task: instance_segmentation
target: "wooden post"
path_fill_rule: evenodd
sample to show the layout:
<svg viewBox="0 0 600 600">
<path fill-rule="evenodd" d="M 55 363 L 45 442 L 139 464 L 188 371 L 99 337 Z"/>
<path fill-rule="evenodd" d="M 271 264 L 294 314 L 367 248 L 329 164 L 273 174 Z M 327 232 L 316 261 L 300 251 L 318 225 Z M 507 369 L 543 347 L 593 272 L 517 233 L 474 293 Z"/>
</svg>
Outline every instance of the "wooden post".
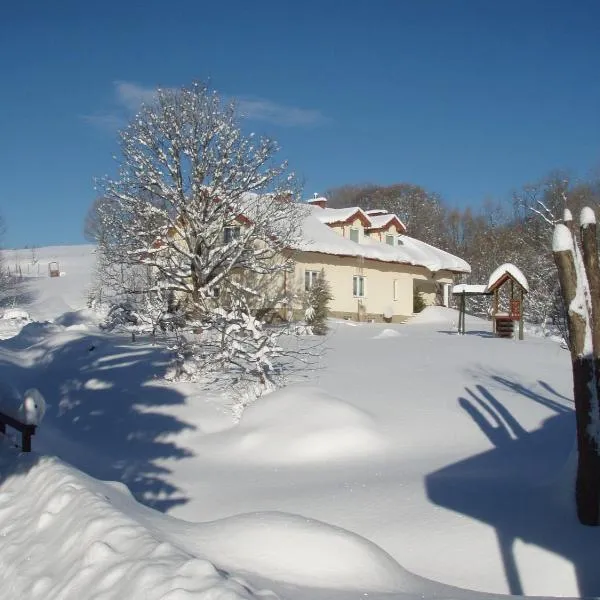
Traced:
<svg viewBox="0 0 600 600">
<path fill-rule="evenodd" d="M 498 311 L 499 300 L 498 297 L 499 291 L 497 287 L 494 291 L 493 302 L 492 314 L 493 324 L 493 333 L 495 334 L 497 333 L 496 329 L 496 315 Z"/>
<path fill-rule="evenodd" d="M 31 430 L 27 427 L 25 427 L 22 432 L 22 448 L 23 452 L 31 452 Z"/>
<path fill-rule="evenodd" d="M 592 355 L 586 354 L 585 341 L 587 324 L 585 318 L 571 305 L 582 282 L 578 281 L 574 254 L 577 242 L 571 236 L 571 246 L 567 247 L 563 239 L 570 234 L 563 225 L 556 225 L 553 255 L 557 266 L 563 302 L 568 311 L 568 324 L 573 380 L 578 452 L 578 461 L 575 493 L 578 519 L 583 525 L 600 526 L 600 458 L 595 441 L 589 433 L 592 422 L 592 403 L 598 391 L 598 368 L 600 364 L 598 357 L 600 346 L 594 348 Z M 596 228 L 587 226 L 581 229 L 586 275 L 588 270 L 594 282 L 590 282 L 590 290 L 600 284 L 600 273 L 598 269 L 596 240 Z M 594 323 L 593 330 L 597 333 L 598 324 Z M 597 336 L 592 335 L 593 342 L 598 340 Z"/>
<path fill-rule="evenodd" d="M 524 340 L 524 291 L 521 287 L 520 294 L 520 307 L 519 330 L 519 340 Z"/>
</svg>

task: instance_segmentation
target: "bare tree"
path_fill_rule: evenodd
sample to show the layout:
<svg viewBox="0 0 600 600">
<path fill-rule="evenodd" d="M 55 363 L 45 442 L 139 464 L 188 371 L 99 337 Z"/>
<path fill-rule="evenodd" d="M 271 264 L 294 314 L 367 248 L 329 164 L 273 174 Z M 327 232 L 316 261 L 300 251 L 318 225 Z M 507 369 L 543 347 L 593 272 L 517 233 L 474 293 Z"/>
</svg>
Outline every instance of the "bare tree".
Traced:
<svg viewBox="0 0 600 600">
<path fill-rule="evenodd" d="M 575 494 L 578 518 L 582 524 L 600 526 L 600 302 L 600 268 L 598 260 L 597 228 L 594 212 L 589 208 L 583 208 L 581 215 L 580 242 L 582 248 L 581 252 L 567 215 L 566 223 L 555 225 L 553 251 L 558 271 L 563 302 L 568 317 L 569 341 L 572 365 L 577 431 L 578 463 Z"/>
<path fill-rule="evenodd" d="M 157 90 L 155 101 L 144 106 L 120 134 L 121 152 L 118 177 L 101 180 L 102 197 L 92 209 L 89 228 L 98 243 L 100 272 L 104 282 L 123 296 L 143 298 L 139 305 L 150 302 L 163 319 L 175 315 L 202 333 L 202 342 L 192 353 L 205 364 L 235 365 L 267 382 L 273 370 L 272 358 L 279 353 L 275 332 L 256 318 L 257 313 L 278 300 L 284 273 L 292 267 L 287 249 L 299 236 L 300 205 L 293 202 L 298 196 L 295 179 L 285 164 L 274 162 L 278 147 L 274 140 L 244 134 L 238 124 L 235 104 L 224 104 L 216 93 L 199 83 L 186 88 Z"/>
</svg>

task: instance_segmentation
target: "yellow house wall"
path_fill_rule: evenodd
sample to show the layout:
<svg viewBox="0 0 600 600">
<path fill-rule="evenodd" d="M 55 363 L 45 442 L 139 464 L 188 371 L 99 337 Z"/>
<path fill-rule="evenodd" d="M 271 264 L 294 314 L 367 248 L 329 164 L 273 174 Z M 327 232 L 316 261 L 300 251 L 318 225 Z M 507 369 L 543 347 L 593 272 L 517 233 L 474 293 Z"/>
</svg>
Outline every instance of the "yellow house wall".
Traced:
<svg viewBox="0 0 600 600">
<path fill-rule="evenodd" d="M 339 235 L 348 239 L 350 239 L 350 229 L 355 228 L 359 230 L 359 243 L 365 235 L 364 227 L 360 219 L 358 218 L 351 222 L 340 225 L 333 225 L 329 227 Z"/>
<path fill-rule="evenodd" d="M 415 291 L 419 292 L 427 305 L 434 305 L 436 302 L 437 292 L 441 285 L 453 283 L 452 273 L 448 271 L 439 271 L 430 278 L 423 279 L 419 278 L 415 280 L 414 285 Z"/>
<path fill-rule="evenodd" d="M 361 303 L 363 312 L 373 318 L 382 318 L 389 310 L 395 318 L 411 316 L 413 309 L 413 280 L 418 279 L 426 283 L 432 276 L 425 268 L 407 265 L 360 259 L 356 257 L 343 257 L 318 253 L 300 252 L 295 254 L 295 291 L 300 303 L 304 293 L 305 270 L 318 271 L 324 270 L 326 279 L 329 281 L 333 297 L 329 309 L 334 313 L 353 315 L 358 316 Z M 363 275 L 366 279 L 366 296 L 360 300 L 353 296 L 353 275 Z M 397 295 L 394 300 L 394 280 L 399 281 L 396 287 Z"/>
</svg>

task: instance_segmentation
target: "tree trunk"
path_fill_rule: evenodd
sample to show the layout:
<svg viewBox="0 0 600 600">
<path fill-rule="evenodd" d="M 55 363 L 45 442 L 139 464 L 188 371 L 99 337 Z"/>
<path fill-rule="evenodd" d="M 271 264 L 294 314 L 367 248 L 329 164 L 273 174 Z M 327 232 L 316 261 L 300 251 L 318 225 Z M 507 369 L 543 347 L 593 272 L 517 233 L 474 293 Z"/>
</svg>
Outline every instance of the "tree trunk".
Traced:
<svg viewBox="0 0 600 600">
<path fill-rule="evenodd" d="M 594 379 L 600 364 L 590 356 L 586 356 L 573 360 L 573 374 L 578 450 L 578 461 L 576 481 L 576 498 L 577 514 L 580 522 L 585 525 L 594 526 L 600 525 L 600 459 L 595 442 L 589 435 L 591 400 L 592 402 L 590 383 L 598 383 Z"/>
<path fill-rule="evenodd" d="M 579 290 L 582 294 L 583 282 L 579 281 L 573 250 L 559 250 L 553 253 L 557 268 L 564 305 L 568 311 L 568 325 L 572 366 L 578 453 L 578 460 L 575 495 L 578 519 L 583 525 L 600 526 L 600 460 L 595 441 L 590 434 L 590 427 L 592 423 L 592 407 L 596 397 L 599 382 L 598 377 L 600 362 L 595 354 L 599 351 L 596 346 L 592 355 L 591 349 L 585 347 L 587 320 L 571 305 Z M 584 249 L 584 265 L 593 264 L 588 254 L 590 250 L 589 244 Z M 597 312 L 595 316 L 590 314 L 590 325 L 595 329 L 594 321 L 600 317 Z M 593 278 L 600 274 L 590 269 L 590 274 Z M 577 240 L 573 240 L 574 248 Z"/>
</svg>

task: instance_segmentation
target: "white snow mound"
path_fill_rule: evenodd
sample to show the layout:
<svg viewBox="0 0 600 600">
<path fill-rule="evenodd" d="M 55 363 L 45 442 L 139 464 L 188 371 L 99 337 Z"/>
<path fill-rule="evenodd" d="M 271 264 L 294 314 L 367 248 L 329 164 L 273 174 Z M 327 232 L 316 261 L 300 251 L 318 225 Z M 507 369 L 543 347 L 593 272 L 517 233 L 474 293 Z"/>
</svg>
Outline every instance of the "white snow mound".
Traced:
<svg viewBox="0 0 600 600">
<path fill-rule="evenodd" d="M 212 561 L 234 571 L 258 574 L 262 577 L 290 584 L 320 588 L 369 591 L 374 592 L 408 592 L 414 590 L 417 578 L 398 564 L 393 558 L 378 546 L 358 535 L 341 528 L 297 515 L 274 512 L 244 514 L 199 525 L 194 533 L 195 544 L 208 548 L 207 553 Z"/>
<path fill-rule="evenodd" d="M 45 400 L 40 392 L 34 388 L 26 390 L 23 395 L 16 386 L 7 382 L 0 381 L 0 411 L 23 424 L 40 425 L 46 410 L 46 405 Z"/>
<path fill-rule="evenodd" d="M 405 325 L 442 325 L 440 324 L 449 325 L 458 320 L 458 313 L 455 309 L 439 306 L 428 306 L 408 320 Z"/>
<path fill-rule="evenodd" d="M 373 339 L 384 339 L 389 338 L 400 337 L 401 333 L 396 330 L 387 328 L 382 331 L 373 337 Z"/>
<path fill-rule="evenodd" d="M 0 487 L 0 530 L 2 537 L 2 552 L 0 559 L 3 587 L 2 597 L 36 599 L 60 598 L 64 600 L 121 600 L 127 598 L 144 598 L 148 600 L 196 598 L 200 600 L 237 600 L 255 597 L 247 588 L 220 572 L 207 560 L 194 557 L 169 543 L 158 539 L 138 523 L 112 507 L 106 496 L 88 489 L 85 476 L 53 458 L 19 457 L 3 448 L 0 463 L 4 477 Z"/>
<path fill-rule="evenodd" d="M 241 460 L 273 464 L 287 464 L 321 462 L 356 458 L 379 452 L 388 444 L 371 416 L 355 407 L 316 388 L 296 386 L 291 386 L 263 397 L 247 407 L 238 426 L 223 435 L 214 438 L 215 450 L 222 454 L 239 454 Z"/>
<path fill-rule="evenodd" d="M 101 320 L 100 316 L 95 312 L 89 309 L 79 309 L 81 310 L 68 311 L 54 319 L 54 323 L 71 330 L 80 330 L 84 331 L 97 326 Z"/>
</svg>

